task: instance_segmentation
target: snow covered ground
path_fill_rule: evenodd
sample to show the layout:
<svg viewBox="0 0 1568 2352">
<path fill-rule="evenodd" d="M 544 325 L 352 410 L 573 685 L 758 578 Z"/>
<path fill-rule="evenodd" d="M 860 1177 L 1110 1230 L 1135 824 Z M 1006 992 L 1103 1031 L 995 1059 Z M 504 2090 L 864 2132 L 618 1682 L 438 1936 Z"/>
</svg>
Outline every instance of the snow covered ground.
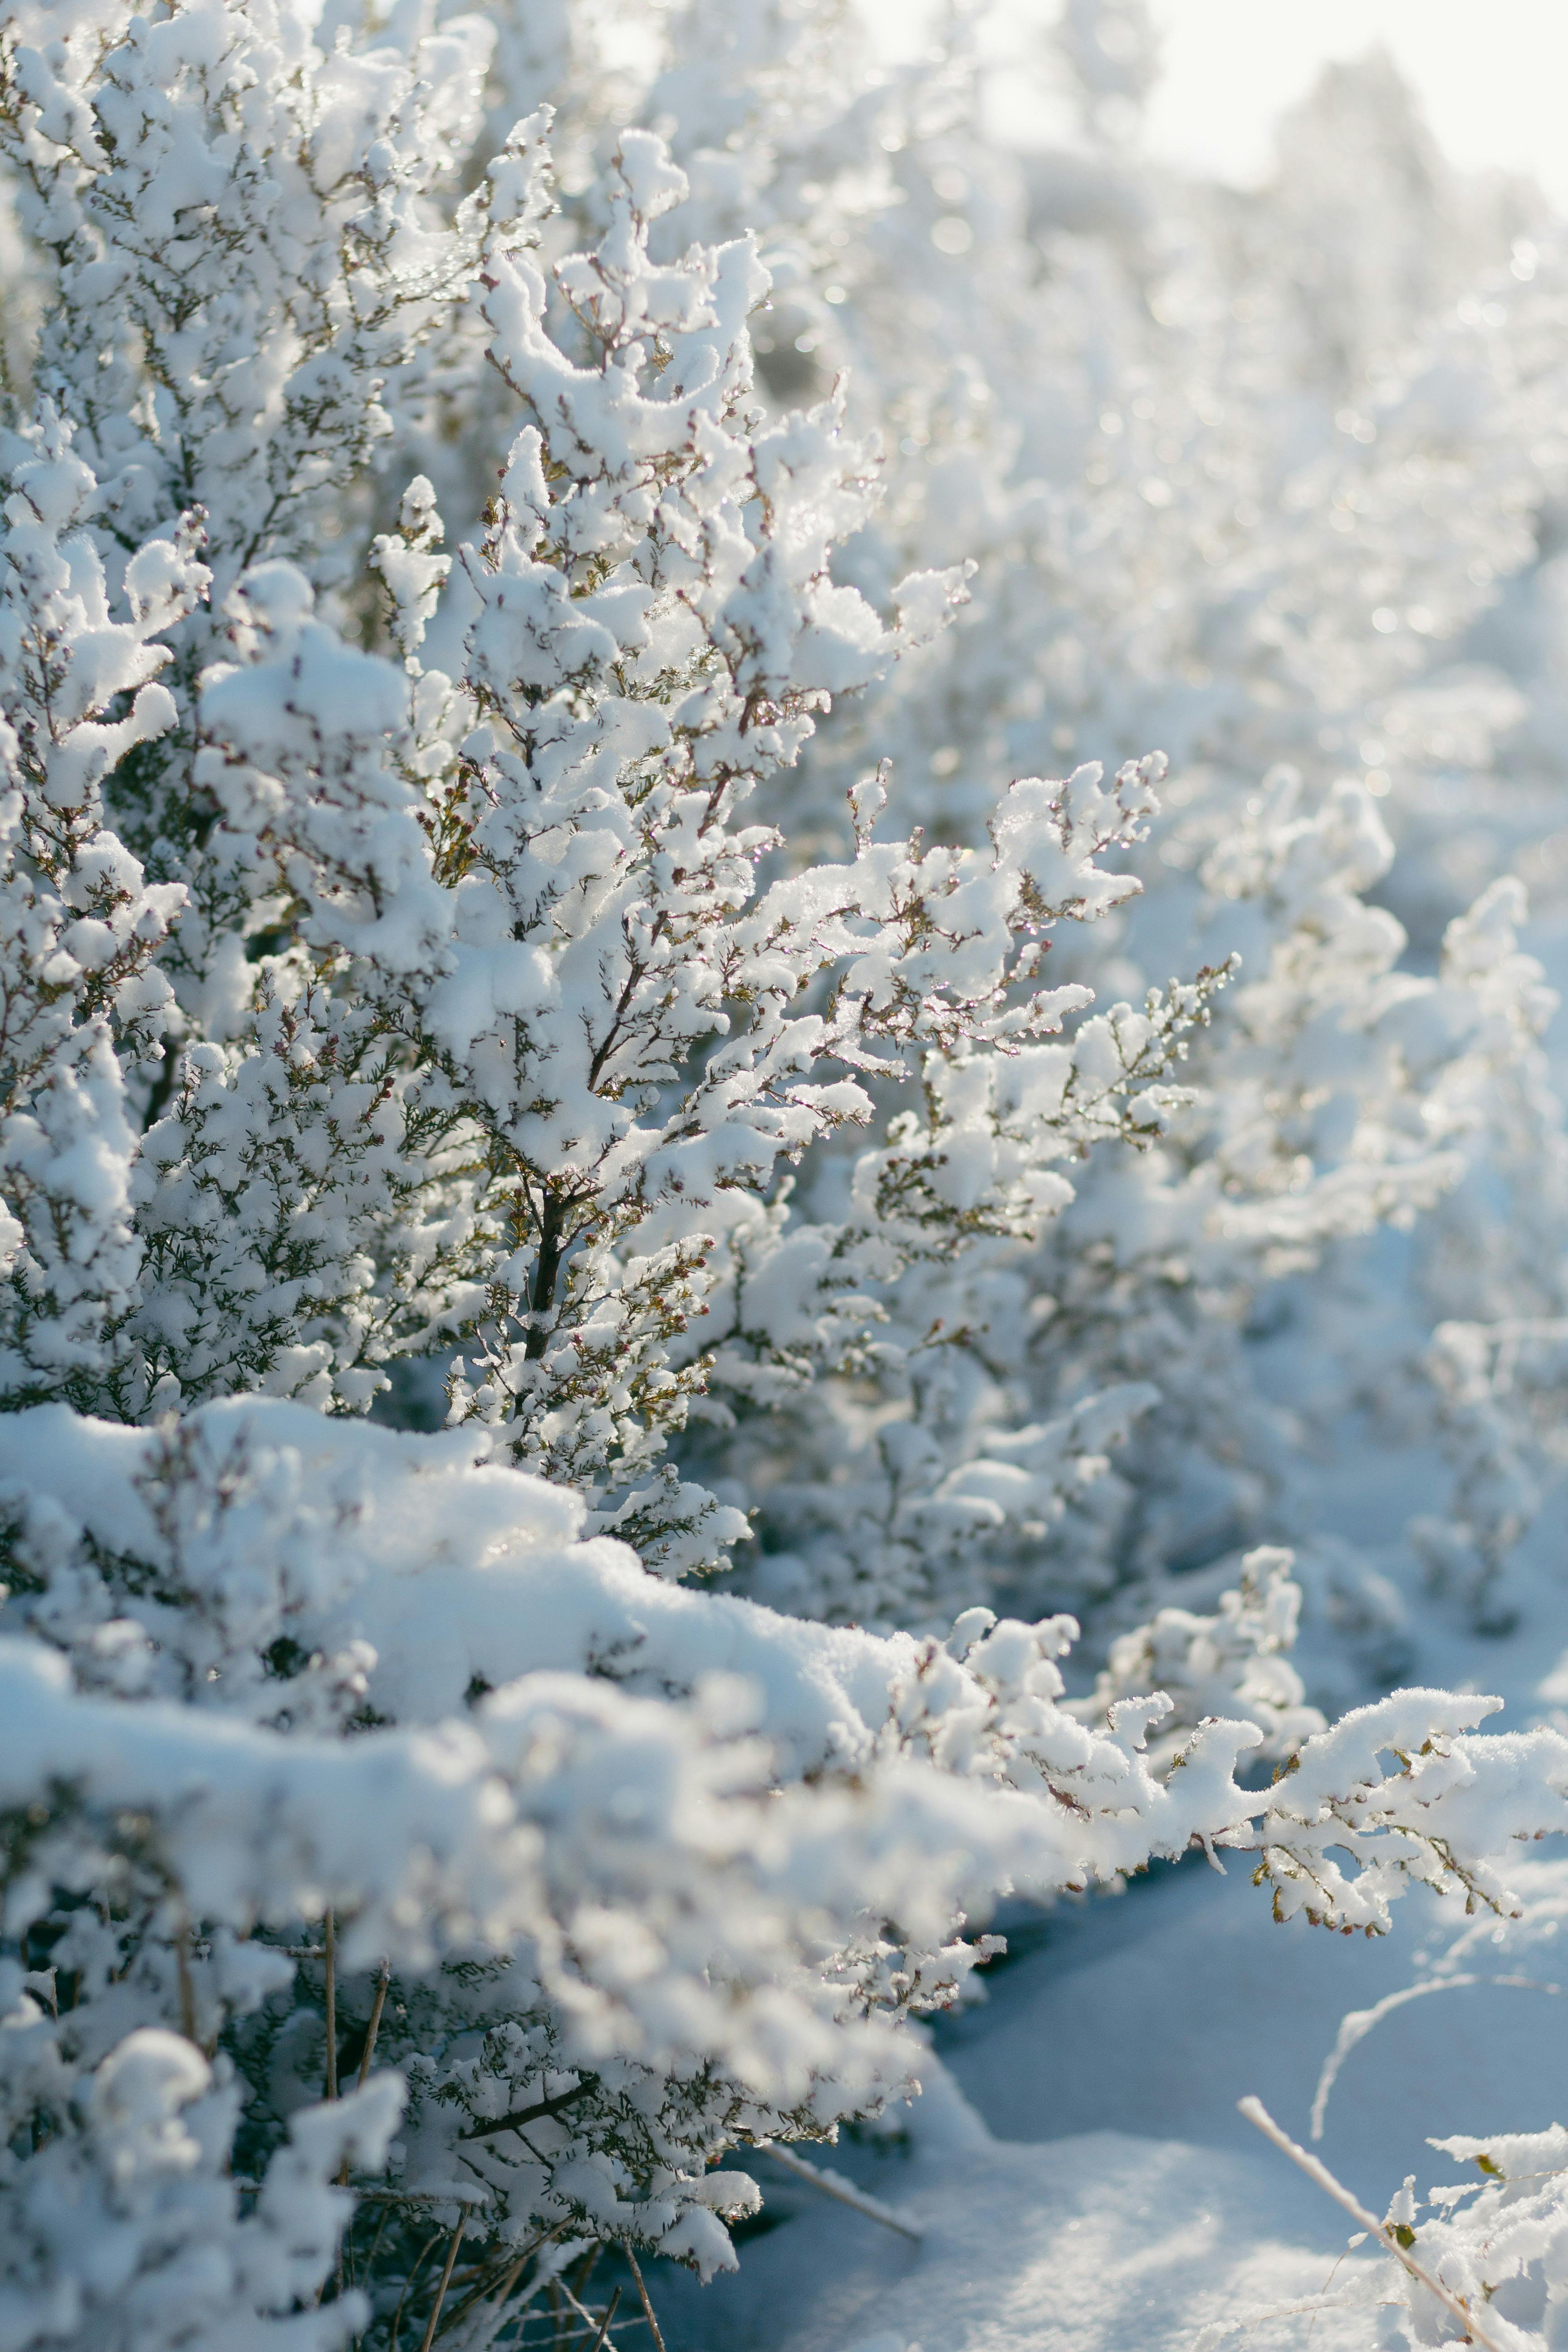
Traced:
<svg viewBox="0 0 1568 2352">
<path fill-rule="evenodd" d="M 829 2160 L 925 2232 L 920 2246 L 754 2164 L 770 2211 L 789 2218 L 743 2248 L 741 2273 L 700 2292 L 670 2278 L 659 2294 L 672 2344 L 741 2352 L 1187 2352 L 1307 2343 L 1308 2306 L 1353 2297 L 1352 2309 L 1319 2308 L 1310 2323 L 1313 2352 L 1376 2344 L 1381 2322 L 1367 2304 L 1371 2264 L 1346 2252 L 1346 2226 L 1331 2203 L 1260 2140 L 1235 2110 L 1238 2095 L 1256 2089 L 1285 2126 L 1305 2140 L 1313 2090 L 1344 2011 L 1365 2008 L 1412 1980 L 1422 1943 L 1412 1903 L 1396 1936 L 1376 1944 L 1275 1927 L 1259 1896 L 1235 1872 L 1223 1886 L 1199 1864 L 1048 1921 L 994 1978 L 990 2002 L 948 2026 L 907 2147 L 836 2149 Z M 1568 2041 L 1551 1993 L 1476 1985 L 1417 2000 L 1388 2016 L 1351 2056 L 1330 2105 L 1321 2153 L 1377 2211 L 1409 2171 L 1422 2189 L 1450 2168 L 1426 2146 L 1426 2137 L 1502 2126 L 1537 2128 L 1568 2116 Z"/>
<path fill-rule="evenodd" d="M 1331 2273 L 1332 2238 L 1312 2242 L 1288 2186 L 1243 2159 L 1180 2141 L 1101 2132 L 1035 2146 L 994 2139 L 962 2107 L 972 2134 L 909 2158 L 899 2208 L 927 2232 L 918 2248 L 823 2200 L 753 2248 L 740 2277 L 707 2291 L 708 2331 L 699 2339 L 684 2305 L 676 2322 L 681 2342 L 788 2347 L 792 2352 L 1160 2352 L 1191 2345 L 1205 2326 L 1316 2298 Z M 1366 2311 L 1322 2314 L 1313 2341 L 1334 2352 L 1373 2341 Z M 1289 2342 L 1277 2329 L 1252 2341 Z"/>
<path fill-rule="evenodd" d="M 904 2139 L 812 2152 L 924 2232 L 918 2246 L 753 2160 L 771 2228 L 742 2245 L 741 2272 L 702 2291 L 669 2272 L 657 2288 L 671 2352 L 1268 2352 L 1273 2346 L 1349 2352 L 1381 2343 L 1393 2316 L 1373 2307 L 1373 2263 L 1349 2252 L 1342 2214 L 1237 2114 L 1237 2098 L 1255 2091 L 1289 2132 L 1307 2140 L 1314 2091 L 1343 2018 L 1420 1980 L 1465 1925 L 1463 1913 L 1415 1896 L 1396 1908 L 1394 1933 L 1378 1941 L 1278 1927 L 1236 1857 L 1223 1881 L 1197 1860 L 1153 1874 L 1118 1895 L 1005 1918 L 1010 1957 L 988 1971 L 988 1999 L 937 2027 L 931 2075 Z M 1543 2127 L 1568 2117 L 1568 2018 L 1549 1969 L 1499 1953 L 1495 1971 L 1533 1983 L 1459 1985 L 1393 2010 L 1348 2056 L 1328 2105 L 1320 2153 L 1377 2212 L 1409 2173 L 1421 2191 L 1455 2169 L 1426 2145 L 1432 2137 Z M 1430 1615 L 1423 1622 L 1422 1679 L 1458 1663 L 1507 1698 L 1510 1725 L 1552 1711 L 1542 1688 L 1568 1643 L 1568 1595 L 1553 1570 L 1563 1537 L 1551 1524 L 1540 1529 L 1518 1631 L 1484 1646 Z"/>
</svg>

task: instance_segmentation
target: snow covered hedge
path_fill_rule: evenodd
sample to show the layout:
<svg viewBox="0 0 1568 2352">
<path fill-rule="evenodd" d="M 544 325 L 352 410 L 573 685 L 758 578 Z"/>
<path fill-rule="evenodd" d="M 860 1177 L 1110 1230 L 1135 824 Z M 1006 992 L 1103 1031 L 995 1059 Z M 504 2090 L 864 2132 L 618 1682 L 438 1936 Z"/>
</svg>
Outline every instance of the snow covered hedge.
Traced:
<svg viewBox="0 0 1568 2352">
<path fill-rule="evenodd" d="M 776 243 L 788 173 L 716 174 L 700 74 L 670 68 L 699 185 L 634 121 L 592 146 L 564 65 L 569 212 L 552 195 L 548 109 L 488 110 L 527 48 L 478 19 L 195 0 L 159 10 L 0 6 L 0 152 L 25 267 L 12 321 L 26 379 L 0 436 L 1 961 L 0 1782 L 5 1880 L 0 1996 L 0 2347 L 489 2343 L 568 2262 L 601 2242 L 719 2268 L 758 2192 L 726 2150 L 832 2131 L 910 2089 L 909 2017 L 955 1997 L 996 1894 L 1087 1887 L 1191 1849 L 1246 1848 L 1279 1913 L 1376 1931 L 1413 1880 L 1508 1912 L 1507 1846 L 1568 1824 L 1568 1739 L 1477 1734 L 1489 1702 L 1406 1690 L 1326 1727 L 1286 1659 L 1299 1603 L 1287 1553 L 1258 1549 L 1209 1612 L 1165 1602 L 1069 1697 L 1051 1577 L 1103 1597 L 1158 1534 L 1122 1543 L 1107 1455 L 1171 1394 L 1195 1415 L 1248 1286 L 1442 1192 L 1496 1027 L 1531 985 L 1498 898 L 1468 920 L 1440 982 L 1401 973 L 1398 925 L 1364 901 L 1387 846 L 1370 803 L 1347 788 L 1304 814 L 1284 781 L 1212 856 L 1215 890 L 1252 909 L 1239 982 L 1228 943 L 1101 1005 L 1082 940 L 1128 907 L 1166 763 L 1152 752 L 1045 781 L 1013 765 L 968 823 L 921 832 L 854 739 L 886 718 L 892 749 L 966 646 L 964 553 L 904 563 L 842 389 L 799 408 L 758 388 L 751 337 L 772 282 L 741 210 Z M 742 1558 L 752 1597 L 684 1581 Z M 1058 1318 L 1062 1349 L 1043 1387 L 1033 1340 Z M 447 1428 L 409 1423 L 444 1375 Z M 758 29 L 757 93 L 788 67 Z"/>
</svg>

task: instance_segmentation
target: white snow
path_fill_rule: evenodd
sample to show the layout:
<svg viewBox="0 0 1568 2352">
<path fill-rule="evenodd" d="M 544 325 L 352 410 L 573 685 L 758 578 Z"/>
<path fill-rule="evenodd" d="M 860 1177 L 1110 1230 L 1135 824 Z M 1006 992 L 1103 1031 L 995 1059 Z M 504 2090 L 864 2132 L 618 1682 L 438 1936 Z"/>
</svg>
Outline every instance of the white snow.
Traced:
<svg viewBox="0 0 1568 2352">
<path fill-rule="evenodd" d="M 1308 2144 L 1314 2094 L 1344 2017 L 1426 1980 L 1467 1925 L 1463 1906 L 1414 1894 L 1385 1937 L 1330 1936 L 1298 1920 L 1279 1927 L 1234 1856 L 1223 1882 L 1197 1858 L 1132 1881 L 1125 1893 L 1005 1915 L 1011 1957 L 985 1973 L 986 1998 L 938 2022 L 921 2097 L 907 2111 L 908 2141 L 845 2143 L 815 2161 L 849 2177 L 924 2232 L 918 2247 L 753 2160 L 772 2231 L 744 2246 L 740 2272 L 699 2292 L 668 2273 L 657 2290 L 689 2352 L 1082 2352 L 1362 2351 L 1385 2340 L 1387 2273 L 1349 2246 L 1345 2218 L 1237 2115 L 1237 2100 L 1255 2092 L 1290 2135 Z M 1552 1958 L 1551 1918 L 1490 1948 L 1484 1921 L 1462 1957 L 1465 1981 L 1394 2008 L 1349 2052 L 1333 2086 L 1317 2153 L 1375 2213 L 1412 2173 L 1419 2191 L 1468 2171 L 1431 2141 L 1545 2129 L 1568 2118 L 1568 1967 Z M 1568 1640 L 1568 1599 L 1552 1570 L 1558 1541 L 1536 1545 L 1524 1624 L 1483 1654 L 1489 1684 L 1510 1696 L 1504 1723 L 1528 1722 L 1554 1694 L 1552 1664 Z M 1384 1461 L 1415 1484 L 1415 1464 Z"/>
</svg>

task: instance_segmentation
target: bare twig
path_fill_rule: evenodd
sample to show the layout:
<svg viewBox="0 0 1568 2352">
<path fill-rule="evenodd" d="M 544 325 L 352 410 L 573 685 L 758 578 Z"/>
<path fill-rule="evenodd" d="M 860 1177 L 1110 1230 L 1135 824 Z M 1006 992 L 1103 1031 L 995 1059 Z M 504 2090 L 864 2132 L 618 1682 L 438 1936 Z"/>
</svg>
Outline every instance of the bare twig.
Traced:
<svg viewBox="0 0 1568 2352">
<path fill-rule="evenodd" d="M 1423 1981 L 1386 1996 L 1369 2010 L 1347 2012 L 1341 2021 L 1335 2044 L 1321 2072 L 1312 2104 L 1309 2137 L 1316 2143 L 1323 2137 L 1327 2105 L 1343 2062 L 1354 2047 L 1385 2016 L 1414 2000 L 1439 1991 L 1473 1986 L 1478 1979 L 1467 1973 L 1446 1979 Z"/>
<path fill-rule="evenodd" d="M 1386 2250 L 1466 2330 L 1467 2336 L 1489 2352 L 1503 2352 L 1497 2339 L 1488 2333 L 1461 2298 L 1443 2284 L 1332 2175 L 1318 2158 L 1298 2145 L 1277 2125 L 1257 2095 L 1249 2095 L 1237 2102 L 1240 2112 Z"/>
<path fill-rule="evenodd" d="M 597 2325 L 594 2314 L 584 2304 L 580 2297 L 574 2290 L 563 2274 L 558 2273 L 553 2283 L 554 2287 L 559 2289 L 573 2311 L 583 2320 L 589 2330 L 595 2330 Z M 595 2248 L 591 2260 L 596 2260 L 598 2249 Z"/>
<path fill-rule="evenodd" d="M 460 2215 L 448 2246 L 446 2262 L 428 2323 L 420 2347 L 420 2352 L 430 2352 L 456 2259 L 467 2221 L 467 2215 Z"/>
<path fill-rule="evenodd" d="M 198 2047 L 195 1995 L 191 1969 L 191 1932 L 188 1921 L 181 1918 L 175 1938 L 175 1952 L 182 2033 L 188 2041 Z"/>
<path fill-rule="evenodd" d="M 325 1989 L 326 2074 L 325 2097 L 335 2101 L 339 2095 L 336 2016 L 336 1944 L 334 1914 L 330 1908 L 325 1915 L 324 1936 Z"/>
<path fill-rule="evenodd" d="M 389 2352 L 396 2352 L 403 2311 L 415 2278 L 441 2235 L 437 2231 L 427 2240 L 405 2280 L 403 2290 L 394 2314 L 391 2329 Z"/>
<path fill-rule="evenodd" d="M 475 2210 L 489 2202 L 489 2191 L 483 2188 L 468 2188 L 460 2184 L 454 2184 L 438 2191 L 428 2192 L 371 2187 L 356 2187 L 355 2195 L 358 2201 L 382 2203 L 394 2206 L 425 2204 L 449 2207 L 454 2202 L 461 2203 Z"/>
<path fill-rule="evenodd" d="M 367 2279 L 374 2273 L 376 2257 L 391 2215 L 389 2210 L 384 2209 L 379 2218 L 376 2230 L 363 2260 L 363 2270 Z"/>
<path fill-rule="evenodd" d="M 1503 1988 L 1531 1990 L 1555 1997 L 1568 1997 L 1568 1987 L 1516 1974 L 1484 1976 L 1461 1972 L 1449 1977 L 1427 1979 L 1386 1996 L 1369 2010 L 1349 2012 L 1342 2018 L 1334 2047 L 1321 2072 L 1313 2103 L 1310 2137 L 1316 2142 L 1322 2137 L 1327 2105 L 1343 2063 L 1359 2042 L 1388 2015 L 1413 2000 L 1433 1993 L 1468 1988 L 1482 1983 Z"/>
<path fill-rule="evenodd" d="M 392 2206 L 426 2204 L 448 2207 L 454 2202 L 466 2203 L 474 2210 L 488 2202 L 489 2191 L 483 2187 L 468 2188 L 456 2184 L 437 2191 L 419 2191 L 398 2189 L 383 2189 L 371 2186 L 355 2188 L 357 2201 L 386 2204 Z M 266 2186 L 263 2181 L 252 2177 L 235 2175 L 231 2177 L 234 2187 L 244 2193 L 258 2193 Z"/>
<path fill-rule="evenodd" d="M 641 2271 L 631 2247 L 627 2245 L 624 2251 L 636 2284 L 648 2326 L 652 2335 L 657 2352 L 666 2352 L 666 2347 L 646 2286 Z"/>
<path fill-rule="evenodd" d="M 453 2315 L 454 2326 L 481 2301 L 489 2301 L 493 2315 L 490 2325 L 491 2336 L 498 2332 L 505 2315 L 504 2305 L 515 2289 L 518 2279 L 537 2248 L 533 2244 L 499 2274 L 493 2270 L 457 2305 Z"/>
<path fill-rule="evenodd" d="M 357 2074 L 357 2087 L 363 2087 L 367 2080 L 390 1982 L 390 1961 L 384 1961 L 378 1976 L 375 1995 Z"/>
<path fill-rule="evenodd" d="M 922 2242 L 924 2233 L 917 2227 L 901 2220 L 879 2201 L 831 2175 L 826 2175 L 790 2151 L 772 2143 L 762 2143 L 762 2150 L 784 2169 L 866 2217 L 899 2232 L 915 2243 Z"/>
<path fill-rule="evenodd" d="M 613 2294 L 598 2332 L 588 2352 L 601 2352 L 606 2341 L 621 2295 L 622 2290 L 617 2287 Z"/>
<path fill-rule="evenodd" d="M 587 2075 L 571 2090 L 536 2103 L 495 2120 L 481 2123 L 458 2136 L 464 2139 L 481 2137 L 517 2128 L 531 2122 L 554 2116 L 585 2095 L 597 2084 L 597 2075 Z"/>
<path fill-rule="evenodd" d="M 489 2336 L 471 2347 L 471 2352 L 485 2352 L 485 2347 L 503 2324 L 521 2323 L 524 2327 L 532 2315 L 528 2308 L 547 2282 L 537 2275 L 510 2314 L 504 2309 L 508 2299 L 514 2294 L 519 2277 L 529 2262 L 559 2235 L 562 2224 L 531 2241 L 509 2266 L 490 2273 L 458 2304 L 452 2317 L 454 2326 L 479 2302 L 489 2297 L 494 2309 Z"/>
<path fill-rule="evenodd" d="M 572 2308 L 591 2331 L 597 2326 L 594 2314 L 584 2304 L 579 2294 L 572 2286 L 563 2273 L 557 2273 L 554 2284 Z M 600 2249 L 596 2247 L 591 2250 L 579 2283 L 585 2290 L 592 2269 L 596 2262 Z"/>
<path fill-rule="evenodd" d="M 390 1980 L 390 1963 L 384 1961 L 378 1977 L 376 1991 L 356 2078 L 356 2088 L 363 2088 L 367 2079 Z M 351 2168 L 348 2158 L 345 2154 L 337 2176 L 339 2185 L 348 2185 Z M 335 2042 L 333 2042 L 331 2073 L 335 2075 Z M 335 2002 L 330 2013 L 335 2025 Z"/>
</svg>

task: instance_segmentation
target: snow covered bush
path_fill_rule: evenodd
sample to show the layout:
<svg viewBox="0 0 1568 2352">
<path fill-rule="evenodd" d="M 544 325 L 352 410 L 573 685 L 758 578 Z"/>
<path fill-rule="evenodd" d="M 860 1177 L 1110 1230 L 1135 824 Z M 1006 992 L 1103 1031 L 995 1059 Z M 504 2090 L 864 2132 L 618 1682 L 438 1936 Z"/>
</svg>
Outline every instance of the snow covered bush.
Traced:
<svg viewBox="0 0 1568 2352">
<path fill-rule="evenodd" d="M 1526 191 L 1451 174 L 1385 62 L 1336 69 L 1283 131 L 1279 184 L 1247 201 L 1166 178 L 1137 154 L 1136 112 L 1156 73 L 1151 25 L 1134 6 L 1064 10 L 1056 46 L 1084 129 L 1074 152 L 1010 154 L 984 122 L 975 19 L 941 11 L 938 46 L 908 66 L 883 68 L 844 14 L 805 1 L 784 9 L 680 8 L 640 101 L 672 138 L 711 234 L 755 226 L 775 289 L 760 332 L 762 386 L 782 406 L 848 367 L 849 414 L 883 430 L 886 496 L 847 548 L 840 571 L 879 598 L 909 565 L 981 562 L 955 625 L 823 721 L 791 780 L 791 840 L 837 840 L 846 789 L 873 757 L 891 756 L 899 803 L 944 839 L 974 842 L 1013 774 L 1164 744 L 1173 788 L 1138 866 L 1145 888 L 1100 927 L 1057 937 L 1056 972 L 1117 997 L 1241 956 L 1183 1071 L 1194 1097 L 1151 1151 L 1100 1150 L 1068 1212 L 940 1302 L 917 1275 L 875 1385 L 814 1400 L 743 1570 L 759 1594 L 863 1621 L 969 1604 L 1069 1608 L 1119 1631 L 1170 1601 L 1172 1569 L 1230 1582 L 1249 1542 L 1297 1546 L 1316 1687 L 1357 1696 L 1415 1664 L 1424 1577 L 1493 1627 L 1508 1620 L 1507 1559 L 1555 1469 L 1550 1375 L 1456 1391 L 1441 1326 L 1560 1318 L 1566 1241 L 1561 1118 L 1538 1043 L 1553 1002 L 1518 941 L 1526 899 L 1500 870 L 1558 834 L 1541 746 L 1556 739 L 1531 600 L 1547 592 L 1563 476 L 1559 263 Z M 1449 1451 L 1453 1475 L 1389 1561 L 1325 1521 L 1307 1451 L 1344 1457 L 1347 1427 L 1366 1417 Z M 913 1424 L 930 1496 L 1009 1427 L 1053 1427 L 1061 1464 L 974 1548 L 912 1543 L 910 1467 L 885 1460 L 887 1423 Z M 577 63 L 560 73 L 572 135 L 591 144 L 607 54 L 579 11 Z M 704 1435 L 707 1473 L 753 1493 L 759 1474 L 743 1431 L 729 1473 Z M 831 1165 L 802 1179 L 808 1198 L 832 1202 L 846 1177 Z M 1476 1450 L 1502 1446 L 1496 1483 L 1482 1492 Z"/>
<path fill-rule="evenodd" d="M 1280 767 L 1204 852 L 1208 915 L 1163 925 L 1172 953 L 1145 974 L 1127 927 L 1166 762 L 1106 719 L 1113 766 L 1035 758 L 1044 722 L 1015 553 L 987 584 L 881 463 L 854 401 L 905 415 L 866 325 L 867 390 L 757 385 L 751 328 L 803 303 L 894 102 L 951 144 L 965 102 L 961 74 L 791 123 L 783 96 L 817 12 L 733 12 L 745 64 L 729 94 L 692 63 L 711 12 L 681 20 L 662 73 L 606 125 L 538 26 L 197 0 L 143 17 L 105 0 L 0 5 L 0 160 L 26 264 L 25 373 L 0 435 L 0 761 L 3 776 L 0 1810 L 4 1841 L 0 2342 L 8 2347 L 458 2344 L 477 2352 L 608 2247 L 719 2269 L 759 2191 L 727 2150 L 833 2132 L 909 2092 L 919 2067 L 908 2021 L 957 1997 L 994 1896 L 1086 1888 L 1196 1848 L 1246 1850 L 1279 1915 L 1380 1932 L 1409 1884 L 1509 1913 L 1508 1846 L 1568 1824 L 1568 1739 L 1475 1731 L 1491 1702 L 1406 1690 L 1327 1727 L 1287 1660 L 1300 1599 L 1280 1550 L 1228 1555 L 1268 1513 L 1245 1414 L 1202 1503 L 1205 1449 L 1247 1384 L 1242 1327 L 1267 1284 L 1442 1194 L 1499 1066 L 1542 1134 L 1539 989 L 1497 898 L 1456 932 L 1440 978 L 1405 971 L 1396 919 L 1369 901 L 1391 845 L 1359 786 L 1313 800 Z M 1151 1610 L 1068 1694 L 1069 1600 L 1134 1586 Z M 1004 436 L 974 458 L 975 514 L 1047 516 Z M 1015 673 L 943 821 L 931 788 L 995 685 L 989 660 Z M 1207 1507 L 1211 1588 L 1157 1591 Z M 558 213 L 543 95 L 555 76 L 572 173 Z M 871 230 L 895 209 L 884 171 L 855 199 Z M 1470 1452 L 1509 1444 L 1467 1390 Z M 637 111 L 668 116 L 697 186 Z M 687 1583 L 742 1560 L 746 1593 Z M 789 138 L 838 155 L 817 181 Z"/>
</svg>

